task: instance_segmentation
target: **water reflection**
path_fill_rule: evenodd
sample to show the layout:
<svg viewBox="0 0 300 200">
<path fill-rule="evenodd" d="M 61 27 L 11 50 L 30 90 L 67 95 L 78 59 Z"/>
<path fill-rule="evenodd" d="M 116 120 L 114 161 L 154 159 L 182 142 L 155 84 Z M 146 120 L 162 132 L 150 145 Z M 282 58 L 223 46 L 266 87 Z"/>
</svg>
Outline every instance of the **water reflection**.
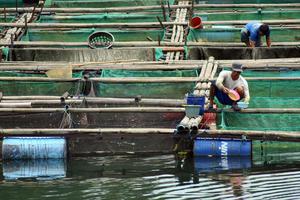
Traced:
<svg viewBox="0 0 300 200">
<path fill-rule="evenodd" d="M 195 167 L 197 173 L 205 172 L 209 172 L 223 170 L 242 169 L 246 169 L 251 168 L 252 164 L 252 158 L 248 156 L 242 156 L 222 157 L 214 157 L 203 156 L 199 157 L 195 157 L 194 159 L 194 163 Z"/>
<path fill-rule="evenodd" d="M 22 163 L 18 162 L 2 163 L 3 177 L 1 184 L 0 196 L 8 196 L 12 199 L 19 199 L 15 196 L 25 199 L 119 199 L 277 199 L 281 197 L 294 198 L 300 197 L 300 161 L 299 156 L 279 156 L 273 155 L 265 160 L 269 162 L 264 162 L 259 158 L 239 157 L 227 158 L 201 157 L 181 159 L 177 159 L 172 155 L 155 156 L 151 157 L 119 156 L 80 158 L 69 160 L 67 172 L 65 165 L 61 162 L 48 162 Z M 57 177 L 58 179 L 43 181 L 32 181 L 28 185 L 28 177 Z"/>
<path fill-rule="evenodd" d="M 3 162 L 3 176 L 5 180 L 17 180 L 15 179 L 24 180 L 28 180 L 32 179 L 41 180 L 51 180 L 60 178 L 64 178 L 66 175 L 66 169 L 65 160 L 63 159 L 36 159 L 32 160 L 12 160 Z"/>
</svg>

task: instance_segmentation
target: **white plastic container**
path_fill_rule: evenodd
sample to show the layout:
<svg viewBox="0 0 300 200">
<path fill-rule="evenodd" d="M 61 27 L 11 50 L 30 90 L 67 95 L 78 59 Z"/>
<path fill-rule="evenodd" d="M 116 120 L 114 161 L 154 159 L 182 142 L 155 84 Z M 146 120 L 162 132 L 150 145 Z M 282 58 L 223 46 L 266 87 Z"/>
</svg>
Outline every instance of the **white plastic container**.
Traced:
<svg viewBox="0 0 300 200">
<path fill-rule="evenodd" d="M 241 102 L 237 102 L 238 107 L 242 109 L 244 109 L 248 108 L 249 103 Z"/>
<path fill-rule="evenodd" d="M 200 114 L 200 110 L 202 106 L 200 105 L 184 105 L 185 109 L 186 116 L 190 118 L 193 117 L 198 117 Z"/>
</svg>

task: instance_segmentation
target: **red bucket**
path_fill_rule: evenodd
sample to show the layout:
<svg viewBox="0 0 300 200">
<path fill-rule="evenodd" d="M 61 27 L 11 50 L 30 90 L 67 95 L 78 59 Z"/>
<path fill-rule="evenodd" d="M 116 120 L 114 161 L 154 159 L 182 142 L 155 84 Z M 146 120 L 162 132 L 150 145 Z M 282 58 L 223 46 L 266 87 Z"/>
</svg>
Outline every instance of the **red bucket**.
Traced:
<svg viewBox="0 0 300 200">
<path fill-rule="evenodd" d="M 203 28 L 202 23 L 202 19 L 201 18 L 197 16 L 198 17 L 193 17 L 190 22 L 190 27 L 194 29 L 202 29 Z"/>
</svg>

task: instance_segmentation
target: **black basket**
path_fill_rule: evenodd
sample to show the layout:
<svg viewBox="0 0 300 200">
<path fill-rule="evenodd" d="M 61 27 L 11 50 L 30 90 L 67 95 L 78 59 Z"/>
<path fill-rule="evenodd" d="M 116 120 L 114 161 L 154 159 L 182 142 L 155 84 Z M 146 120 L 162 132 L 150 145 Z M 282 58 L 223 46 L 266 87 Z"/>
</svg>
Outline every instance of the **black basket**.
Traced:
<svg viewBox="0 0 300 200">
<path fill-rule="evenodd" d="M 114 37 L 111 33 L 105 32 L 94 32 L 96 33 L 92 33 L 88 38 L 88 43 L 90 47 L 94 49 L 95 48 L 110 48 L 112 45 L 114 41 Z"/>
</svg>

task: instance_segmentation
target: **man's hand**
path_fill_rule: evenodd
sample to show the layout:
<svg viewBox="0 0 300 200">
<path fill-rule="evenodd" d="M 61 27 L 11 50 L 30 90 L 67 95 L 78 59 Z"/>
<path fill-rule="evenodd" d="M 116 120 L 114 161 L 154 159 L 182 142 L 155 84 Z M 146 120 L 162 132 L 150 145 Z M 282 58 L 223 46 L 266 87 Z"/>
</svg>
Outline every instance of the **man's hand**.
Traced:
<svg viewBox="0 0 300 200">
<path fill-rule="evenodd" d="M 266 37 L 266 42 L 268 47 L 271 47 L 271 40 L 269 36 L 267 39 Z"/>
<path fill-rule="evenodd" d="M 229 93 L 229 89 L 225 87 L 223 87 L 223 92 L 227 94 Z"/>
<path fill-rule="evenodd" d="M 254 48 L 255 47 L 255 43 L 257 42 L 253 41 L 250 40 L 249 44 L 250 44 L 249 48 L 250 47 Z"/>
</svg>

